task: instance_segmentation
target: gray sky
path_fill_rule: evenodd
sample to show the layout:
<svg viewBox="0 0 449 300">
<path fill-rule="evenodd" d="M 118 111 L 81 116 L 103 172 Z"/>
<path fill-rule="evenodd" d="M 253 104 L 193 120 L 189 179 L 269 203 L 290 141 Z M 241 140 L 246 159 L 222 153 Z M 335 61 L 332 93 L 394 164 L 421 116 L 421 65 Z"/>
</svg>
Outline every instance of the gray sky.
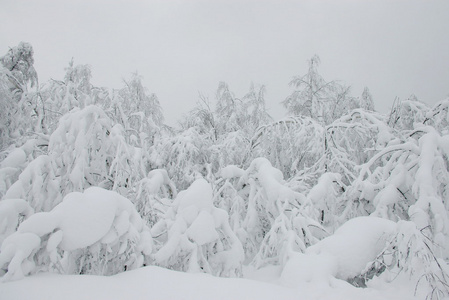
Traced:
<svg viewBox="0 0 449 300">
<path fill-rule="evenodd" d="M 317 53 L 321 59 L 320 73 L 328 80 L 338 79 L 352 86 L 354 95 L 359 96 L 365 86 L 369 86 L 379 112 L 387 112 L 395 97 L 406 98 L 413 93 L 421 100 L 431 105 L 449 96 L 449 1 L 384 0 L 368 1 L 359 0 L 297 1 L 213 1 L 177 1 L 173 0 L 157 1 L 100 1 L 0 0 L 0 55 L 4 55 L 8 49 L 22 41 L 31 42 L 35 52 L 35 67 L 42 83 L 51 78 L 59 79 L 63 77 L 65 68 L 73 56 L 76 64 L 90 64 L 93 72 L 93 84 L 101 86 L 121 88 L 123 78 L 129 78 L 131 73 L 137 70 L 144 78 L 144 84 L 159 97 L 167 123 L 172 125 L 195 105 L 200 91 L 212 100 L 219 81 L 226 81 L 237 97 L 243 97 L 252 82 L 267 85 L 266 102 L 271 114 L 278 119 L 286 114 L 280 104 L 292 91 L 288 84 L 292 77 L 307 72 L 307 60 Z"/>
</svg>

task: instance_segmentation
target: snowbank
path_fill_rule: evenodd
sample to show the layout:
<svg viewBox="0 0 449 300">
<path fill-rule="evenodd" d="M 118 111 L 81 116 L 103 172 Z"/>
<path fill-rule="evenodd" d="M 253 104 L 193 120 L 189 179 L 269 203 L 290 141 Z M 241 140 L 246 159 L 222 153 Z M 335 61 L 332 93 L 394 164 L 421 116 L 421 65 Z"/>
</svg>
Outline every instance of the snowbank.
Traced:
<svg viewBox="0 0 449 300">
<path fill-rule="evenodd" d="M 380 286 L 381 289 L 358 289 L 344 282 L 335 279 L 332 286 L 324 285 L 319 282 L 313 283 L 302 283 L 299 288 L 292 288 L 245 279 L 225 278 L 219 278 L 204 274 L 183 273 L 150 266 L 108 277 L 87 275 L 83 276 L 48 274 L 38 274 L 19 281 L 0 283 L 0 294 L 2 299 L 28 299 L 41 300 L 56 299 L 75 300 L 84 299 L 107 300 L 121 300 L 126 299 L 141 300 L 156 299 L 161 300 L 186 299 L 221 299 L 246 300 L 250 299 L 265 300 L 296 300 L 300 299 L 315 300 L 321 299 L 344 300 L 413 300 L 413 287 L 408 285 L 394 286 Z"/>
<path fill-rule="evenodd" d="M 361 274 L 366 267 L 368 263 L 373 261 L 385 247 L 387 242 L 396 229 L 396 223 L 385 219 L 370 217 L 360 217 L 348 221 L 337 230 L 334 235 L 328 237 L 320 241 L 306 250 L 305 254 L 298 253 L 291 258 L 286 264 L 282 273 L 281 277 L 284 282 L 289 285 L 294 285 L 303 282 L 332 282 L 334 277 L 345 280 L 353 278 Z"/>
<path fill-rule="evenodd" d="M 396 226 L 395 222 L 384 219 L 373 217 L 360 217 L 349 220 L 343 225 L 331 236 L 324 239 L 307 249 L 306 254 L 311 256 L 316 255 L 320 257 L 326 257 L 337 264 L 335 268 L 329 268 L 330 274 L 341 279 L 349 279 L 361 274 L 369 262 L 373 261 L 376 257 L 384 248 L 391 235 L 395 232 Z"/>
</svg>

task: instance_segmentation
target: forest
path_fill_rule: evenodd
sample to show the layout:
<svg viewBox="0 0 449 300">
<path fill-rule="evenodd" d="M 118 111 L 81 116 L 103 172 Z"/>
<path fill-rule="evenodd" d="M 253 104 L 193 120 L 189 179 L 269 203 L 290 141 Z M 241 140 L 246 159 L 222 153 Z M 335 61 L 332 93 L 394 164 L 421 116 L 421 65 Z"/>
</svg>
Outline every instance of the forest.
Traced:
<svg viewBox="0 0 449 300">
<path fill-rule="evenodd" d="M 289 116 L 275 121 L 265 107 L 265 86 L 252 84 L 246 94 L 236 96 L 226 82 L 219 82 L 214 99 L 200 95 L 196 105 L 173 127 L 166 125 L 158 97 L 143 86 L 141 77 L 135 72 L 117 89 L 92 86 L 90 66 L 69 62 L 64 77 L 41 83 L 35 70 L 32 45 L 22 42 L 0 57 L 0 246 L 0 291 L 10 282 L 17 282 L 40 273 L 80 275 L 112 275 L 153 266 L 190 273 L 206 273 L 216 277 L 246 277 L 247 270 L 261 270 L 276 266 L 280 279 L 292 285 L 302 281 L 345 282 L 359 289 L 367 289 L 373 281 L 393 284 L 402 278 L 412 286 L 411 295 L 424 299 L 444 299 L 449 296 L 449 98 L 430 107 L 412 95 L 407 99 L 396 99 L 387 115 L 378 113 L 368 87 L 359 96 L 352 95 L 350 86 L 336 80 L 328 81 L 319 74 L 319 56 L 310 57 L 307 70 L 300 70 L 290 83 L 291 94 L 280 100 Z"/>
</svg>

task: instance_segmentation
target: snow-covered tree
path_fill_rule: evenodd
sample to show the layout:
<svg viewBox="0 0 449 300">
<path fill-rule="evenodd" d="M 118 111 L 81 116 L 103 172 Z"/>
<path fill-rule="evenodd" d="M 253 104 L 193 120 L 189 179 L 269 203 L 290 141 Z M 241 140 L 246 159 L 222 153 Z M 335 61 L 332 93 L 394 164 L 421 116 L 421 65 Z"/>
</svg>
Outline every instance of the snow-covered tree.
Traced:
<svg viewBox="0 0 449 300">
<path fill-rule="evenodd" d="M 114 126 L 102 109 L 96 106 L 88 106 L 82 110 L 76 108 L 61 118 L 58 128 L 50 136 L 47 153 L 39 156 L 32 160 L 20 174 L 17 181 L 12 184 L 4 195 L 4 199 L 18 198 L 27 200 L 36 211 L 48 211 L 61 201 L 63 196 L 74 191 L 82 191 L 91 186 L 99 186 L 120 191 L 133 183 L 139 175 L 139 160 L 135 159 L 134 148 L 128 147 L 123 138 L 123 131 L 119 125 Z"/>
<path fill-rule="evenodd" d="M 418 100 L 413 94 L 409 99 L 405 100 L 401 100 L 397 97 L 393 105 L 389 115 L 388 125 L 391 127 L 401 131 L 408 130 L 413 130 L 415 123 L 423 123 L 426 119 L 427 114 L 430 109 L 426 104 Z"/>
<path fill-rule="evenodd" d="M 109 275 L 135 268 L 142 266 L 148 260 L 152 250 L 152 239 L 148 229 L 130 201 L 114 192 L 108 191 L 98 188 L 91 188 L 82 193 L 77 192 L 68 194 L 61 203 L 48 212 L 36 213 L 21 223 L 16 232 L 8 236 L 1 245 L 0 258 L 0 267 L 5 279 L 10 280 L 19 279 L 25 275 L 39 271 L 54 271 L 65 274 L 88 274 Z"/>
<path fill-rule="evenodd" d="M 291 116 L 305 116 L 310 117 L 322 124 L 326 125 L 352 109 L 359 107 L 356 99 L 350 96 L 350 88 L 342 85 L 335 81 L 327 82 L 318 72 L 318 67 L 320 63 L 320 58 L 316 55 L 309 60 L 309 68 L 307 74 L 294 77 L 290 83 L 296 90 L 281 103 L 285 106 Z"/>
<path fill-rule="evenodd" d="M 154 144 L 155 137 L 162 129 L 164 119 L 161 106 L 155 93 L 148 93 L 147 89 L 143 86 L 142 77 L 135 72 L 129 80 L 124 80 L 124 87 L 114 93 L 110 101 L 110 106 L 105 109 L 110 117 L 117 123 L 122 125 L 125 129 L 128 143 L 142 147 L 149 141 L 149 146 Z"/>
<path fill-rule="evenodd" d="M 325 145 L 325 158 L 323 162 L 325 171 L 340 173 L 343 177 L 344 182 L 348 184 L 357 177 L 357 166 L 366 162 L 377 152 L 381 150 L 392 140 L 396 138 L 395 132 L 385 123 L 385 117 L 377 113 L 363 110 L 364 109 L 356 109 L 336 120 L 332 123 L 326 126 Z"/>
<path fill-rule="evenodd" d="M 370 214 L 396 221 L 401 220 L 410 220 L 416 223 L 419 229 L 426 231 L 429 238 L 439 245 L 438 249 L 439 257 L 448 257 L 447 246 L 449 239 L 448 191 L 449 173 L 447 154 L 449 150 L 448 136 L 441 136 L 431 127 L 422 126 L 411 133 L 407 141 L 400 143 L 393 141 L 386 147 L 371 158 L 367 163 L 362 165 L 359 176 L 348 191 L 344 205 L 343 217 L 348 218 L 352 215 L 363 215 Z"/>
<path fill-rule="evenodd" d="M 344 185 L 341 180 L 341 174 L 337 173 L 327 172 L 320 176 L 316 185 L 311 188 L 307 195 L 308 200 L 319 213 L 319 217 L 314 219 L 318 219 L 319 223 L 333 231 L 335 224 L 335 217 L 338 213 L 338 204 L 341 196 L 344 191 Z"/>
<path fill-rule="evenodd" d="M 34 52 L 31 44 L 24 42 L 20 42 L 18 46 L 9 49 L 6 55 L 0 58 L 0 61 L 3 67 L 7 69 L 9 72 L 7 75 L 11 85 L 10 85 L 13 90 L 21 93 L 26 92 L 26 87 L 28 84 L 32 86 L 37 84 L 37 74 L 34 68 Z"/>
<path fill-rule="evenodd" d="M 105 98 L 109 97 L 107 90 L 93 86 L 90 81 L 92 76 L 90 66 L 88 65 L 75 65 L 73 58 L 65 69 L 66 73 L 63 80 L 56 80 L 52 79 L 41 88 L 40 94 L 43 99 L 43 110 L 45 117 L 45 126 L 50 134 L 57 128 L 59 119 L 74 108 L 78 108 L 82 109 L 93 104 L 103 104 L 108 102 Z"/>
<path fill-rule="evenodd" d="M 358 276 L 358 282 L 365 287 L 365 282 L 372 279 L 375 276 L 379 276 L 388 282 L 393 281 L 398 275 L 406 276 L 415 283 L 414 295 L 429 299 L 443 299 L 449 295 L 449 287 L 447 283 L 449 274 L 445 261 L 435 255 L 432 241 L 417 227 L 415 223 L 408 221 L 400 221 L 397 225 L 397 229 L 390 236 L 384 248 L 373 261 L 368 264 L 360 276 Z"/>
<path fill-rule="evenodd" d="M 12 140 L 11 134 L 13 133 L 10 129 L 14 122 L 13 118 L 17 110 L 15 107 L 16 105 L 14 100 L 13 94 L 10 90 L 8 82 L 8 78 L 5 69 L 0 64 L 0 151 L 2 151 L 11 144 Z"/>
<path fill-rule="evenodd" d="M 181 123 L 182 127 L 186 129 L 193 128 L 209 144 L 208 151 L 211 153 L 209 161 L 212 172 L 216 172 L 228 165 L 237 165 L 241 167 L 247 167 L 252 158 L 250 142 L 252 138 L 260 126 L 267 124 L 271 119 L 266 110 L 264 97 L 265 91 L 265 87 L 251 84 L 249 92 L 241 99 L 237 98 L 230 90 L 228 85 L 224 82 L 220 82 L 216 95 L 216 104 L 214 109 L 208 99 L 204 96 L 200 94 L 200 100 L 192 111 L 185 117 Z"/>
<path fill-rule="evenodd" d="M 434 106 L 430 111 L 428 111 L 425 119 L 422 124 L 424 124 L 433 126 L 441 135 L 449 135 L 449 97 L 448 99 L 441 101 Z"/>
<path fill-rule="evenodd" d="M 237 165 L 243 167 L 247 165 L 251 157 L 251 149 L 250 140 L 246 136 L 244 130 L 239 130 L 222 135 L 216 143 L 209 148 L 211 154 L 210 156 L 210 160 L 212 171 L 216 172 L 222 168 L 229 165 Z"/>
<path fill-rule="evenodd" d="M 39 106 L 41 101 L 39 93 L 30 90 L 33 86 L 37 86 L 37 74 L 34 68 L 34 52 L 32 46 L 28 43 L 22 42 L 17 46 L 9 49 L 6 55 L 0 58 L 0 151 L 4 149 L 14 142 L 19 143 L 23 142 L 24 137 L 29 135 L 34 132 L 38 133 L 42 131 L 42 122 L 43 114 Z"/>
<path fill-rule="evenodd" d="M 265 106 L 265 99 L 266 87 L 263 85 L 257 86 L 252 83 L 249 91 L 243 98 L 248 114 L 244 130 L 249 133 L 250 137 L 254 134 L 259 127 L 271 123 L 272 119 L 268 113 Z"/>
<path fill-rule="evenodd" d="M 325 231 L 318 222 L 318 212 L 304 196 L 288 187 L 280 170 L 274 168 L 266 158 L 255 158 L 247 169 L 243 170 L 235 166 L 229 166 L 222 169 L 220 175 L 224 181 L 217 182 L 217 190 L 216 195 L 217 203 L 229 212 L 231 223 L 244 248 L 247 261 L 251 261 L 257 267 L 262 267 L 269 263 L 283 265 L 287 260 L 290 254 L 295 251 L 304 251 L 309 246 L 325 235 Z"/>
<path fill-rule="evenodd" d="M 37 138 L 32 138 L 27 141 L 19 147 L 13 148 L 9 151 L 5 151 L 6 156 L 1 160 L 0 165 L 0 200 L 6 192 L 11 186 L 13 183 L 17 181 L 19 176 L 22 172 L 28 165 L 32 161 L 38 156 L 47 152 L 44 150 L 48 144 L 48 137 L 44 135 L 41 135 Z"/>
<path fill-rule="evenodd" d="M 0 58 L 0 275 L 6 281 L 42 271 L 69 274 L 112 274 L 151 264 L 182 271 L 207 273 L 224 277 L 241 276 L 243 265 L 256 268 L 275 266 L 282 271 L 281 280 L 327 280 L 333 286 L 343 280 L 361 288 L 373 279 L 389 282 L 398 274 L 415 283 L 417 295 L 437 299 L 448 297 L 449 221 L 449 100 L 443 101 L 431 108 L 414 97 L 394 104 L 390 114 L 385 116 L 374 111 L 372 96 L 366 87 L 360 98 L 352 98 L 350 88 L 335 81 L 327 81 L 318 73 L 319 57 L 310 59 L 308 73 L 294 78 L 291 83 L 295 90 L 283 103 L 291 116 L 277 121 L 270 119 L 265 106 L 265 87 L 251 84 L 249 92 L 238 98 L 225 82 L 220 82 L 213 104 L 202 96 L 194 109 L 187 114 L 177 129 L 164 125 L 161 107 L 155 94 L 149 93 L 136 73 L 118 91 L 92 86 L 90 66 L 70 63 L 63 80 L 51 80 L 34 91 L 30 88 L 37 83 L 31 45 L 22 43 Z"/>
<path fill-rule="evenodd" d="M 224 82 L 220 82 L 216 94 L 216 100 L 217 100 L 215 113 L 217 122 L 217 126 L 218 134 L 222 134 L 235 131 L 244 127 L 246 119 L 246 109 L 243 101 L 235 96 L 230 90 L 228 84 Z"/>
<path fill-rule="evenodd" d="M 197 131 L 201 134 L 205 135 L 213 141 L 217 140 L 219 135 L 217 125 L 216 117 L 211 104 L 208 98 L 201 94 L 199 96 L 200 99 L 197 102 L 194 108 L 185 116 L 184 116 L 180 122 L 181 128 L 185 130 L 192 127 L 195 127 Z"/>
<path fill-rule="evenodd" d="M 22 221 L 34 213 L 34 211 L 31 207 L 25 200 L 21 199 L 7 199 L 0 201 L 0 217 L 2 221 L 0 229 L 0 246 L 7 237 L 15 232 Z"/>
<path fill-rule="evenodd" d="M 324 128 L 314 120 L 308 117 L 290 117 L 260 127 L 253 137 L 251 143 L 251 150 L 253 158 L 260 157 L 264 157 L 268 159 L 274 167 L 280 169 L 286 178 L 290 178 L 298 172 L 311 167 L 323 156 L 324 150 Z"/>
<path fill-rule="evenodd" d="M 211 172 L 208 169 L 210 141 L 205 136 L 200 134 L 194 126 L 190 128 L 180 132 L 176 135 L 172 136 L 165 136 L 156 144 L 151 149 L 151 163 L 158 168 L 162 168 L 167 170 L 169 176 L 180 190 L 188 187 L 195 179 L 196 174 L 201 174 L 204 176 Z"/>
<path fill-rule="evenodd" d="M 247 238 L 246 231 L 242 228 L 247 209 L 247 193 L 240 188 L 239 182 L 240 178 L 244 175 L 245 171 L 237 166 L 233 165 L 229 165 L 219 170 L 217 175 L 217 179 L 214 183 L 214 205 L 219 208 L 225 210 L 229 216 L 229 222 L 232 229 L 242 242 Z"/>
<path fill-rule="evenodd" d="M 205 180 L 201 178 L 194 181 L 188 189 L 179 193 L 165 217 L 153 226 L 151 231 L 156 243 L 160 243 L 154 256 L 156 264 L 172 269 L 190 272 L 204 272 L 219 276 L 241 276 L 241 268 L 244 256 L 241 243 L 229 225 L 228 215 L 224 210 L 217 208 L 213 205 L 213 197 L 211 185 Z"/>
<path fill-rule="evenodd" d="M 170 179 L 166 170 L 160 169 L 156 169 L 149 172 L 147 176 L 139 181 L 136 185 L 136 189 L 134 197 L 134 203 L 138 212 L 150 227 L 159 221 L 165 214 L 171 205 L 172 199 L 176 198 L 177 194 L 176 186 Z"/>
<path fill-rule="evenodd" d="M 365 87 L 363 91 L 362 95 L 360 99 L 360 105 L 359 103 L 360 108 L 361 108 L 367 111 L 375 111 L 373 99 L 368 87 Z"/>
</svg>

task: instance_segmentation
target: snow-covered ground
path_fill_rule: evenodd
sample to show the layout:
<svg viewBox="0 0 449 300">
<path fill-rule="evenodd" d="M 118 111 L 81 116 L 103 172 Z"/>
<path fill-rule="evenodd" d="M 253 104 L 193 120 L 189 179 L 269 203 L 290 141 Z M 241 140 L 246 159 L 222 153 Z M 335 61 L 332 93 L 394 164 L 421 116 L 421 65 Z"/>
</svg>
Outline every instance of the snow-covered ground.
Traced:
<svg viewBox="0 0 449 300">
<path fill-rule="evenodd" d="M 255 271 L 250 269 L 245 272 L 246 276 L 259 279 L 259 281 L 248 279 L 220 278 L 205 274 L 196 274 L 173 271 L 154 266 L 150 266 L 112 276 L 70 275 L 62 275 L 47 273 L 37 274 L 18 281 L 0 283 L 0 300 L 23 300 L 27 299 L 42 300 L 62 299 L 71 300 L 93 299 L 98 300 L 109 300 L 170 299 L 262 299 L 303 299 L 312 300 L 316 299 L 367 300 L 377 300 L 382 299 L 397 300 L 401 299 L 408 300 L 415 299 L 413 295 L 414 287 L 406 283 L 402 284 L 398 281 L 394 284 L 384 285 L 373 282 L 373 286 L 365 289 L 356 288 L 343 281 L 336 279 L 328 283 L 324 282 L 298 282 L 296 286 L 288 285 L 276 278 L 280 269 L 271 267 Z"/>
</svg>

